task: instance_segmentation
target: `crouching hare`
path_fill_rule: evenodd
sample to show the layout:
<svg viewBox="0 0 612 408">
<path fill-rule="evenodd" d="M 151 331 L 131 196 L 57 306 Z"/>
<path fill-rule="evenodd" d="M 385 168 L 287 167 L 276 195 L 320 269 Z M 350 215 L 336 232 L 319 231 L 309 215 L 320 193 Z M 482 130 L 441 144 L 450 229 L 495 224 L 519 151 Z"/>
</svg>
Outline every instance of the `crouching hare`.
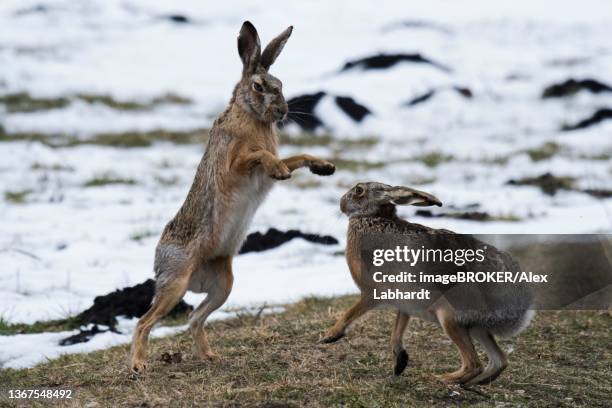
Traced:
<svg viewBox="0 0 612 408">
<path fill-rule="evenodd" d="M 398 240 L 412 248 L 426 248 L 430 247 L 458 249 L 468 247 L 484 246 L 486 253 L 481 259 L 479 271 L 519 271 L 519 265 L 510 255 L 482 242 L 471 236 L 456 234 L 451 231 L 431 228 L 403 220 L 396 215 L 396 205 L 441 206 L 441 202 L 433 195 L 405 187 L 395 187 L 380 183 L 371 182 L 357 184 L 342 197 L 340 206 L 343 213 L 349 216 L 346 253 L 347 262 L 353 279 L 361 291 L 361 298 L 327 331 L 322 343 L 332 343 L 343 337 L 348 326 L 367 311 L 376 308 L 390 308 L 398 310 L 391 338 L 391 346 L 395 362 L 394 373 L 400 376 L 408 362 L 408 355 L 403 346 L 402 337 L 411 315 L 438 323 L 456 346 L 461 356 L 462 366 L 457 371 L 437 376 L 442 381 L 466 385 L 491 383 L 507 366 L 506 356 L 496 342 L 494 335 L 505 336 L 518 334 L 528 325 L 533 315 L 533 294 L 527 284 L 486 283 L 481 284 L 467 283 L 443 284 L 439 282 L 424 285 L 433 294 L 427 301 L 422 298 L 391 300 L 371 295 L 373 276 L 368 263 L 368 252 L 363 250 L 374 237 L 381 237 L 376 246 L 390 249 Z M 427 263 L 420 263 L 416 268 L 429 276 L 457 274 L 453 265 L 431 266 Z M 473 339 L 477 340 L 488 356 L 488 365 L 483 369 L 474 346 Z M 376 284 L 378 289 L 398 288 L 396 284 L 387 283 Z M 423 282 L 408 284 L 412 289 L 423 288 Z M 461 269 L 466 272 L 475 269 Z"/>
<path fill-rule="evenodd" d="M 242 77 L 234 89 L 229 105 L 214 122 L 207 147 L 185 201 L 175 217 L 166 225 L 156 249 L 154 267 L 156 279 L 156 292 L 150 309 L 138 322 L 131 345 L 130 368 L 135 372 L 142 372 L 145 368 L 147 340 L 153 325 L 176 305 L 188 290 L 207 293 L 205 300 L 192 312 L 189 322 L 194 344 L 194 354 L 203 360 L 216 357 L 209 345 L 203 325 L 209 315 L 226 301 L 232 288 L 232 258 L 240 248 L 254 214 L 276 180 L 283 180 L 291 177 L 291 172 L 301 167 L 308 167 L 313 174 L 332 175 L 336 168 L 327 161 L 307 155 L 299 155 L 280 160 L 277 155 L 278 140 L 276 122 L 285 118 L 288 108 L 283 95 L 281 81 L 267 72 L 280 53 L 292 32 L 291 26 L 277 37 L 261 52 L 258 34 L 254 26 L 248 21 L 243 24 L 238 37 L 238 51 L 243 64 Z"/>
</svg>

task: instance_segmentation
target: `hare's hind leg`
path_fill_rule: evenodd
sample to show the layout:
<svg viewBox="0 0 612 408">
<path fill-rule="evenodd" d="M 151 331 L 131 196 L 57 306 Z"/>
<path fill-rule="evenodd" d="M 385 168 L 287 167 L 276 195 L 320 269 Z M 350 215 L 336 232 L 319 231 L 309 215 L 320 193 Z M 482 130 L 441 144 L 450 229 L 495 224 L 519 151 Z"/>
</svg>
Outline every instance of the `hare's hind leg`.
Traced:
<svg viewBox="0 0 612 408">
<path fill-rule="evenodd" d="M 483 370 L 469 333 L 468 329 L 459 325 L 456 320 L 453 311 L 448 308 L 441 308 L 436 311 L 436 317 L 447 335 L 453 341 L 461 355 L 462 365 L 460 369 L 454 372 L 435 376 L 443 381 L 463 384 L 480 374 Z"/>
<path fill-rule="evenodd" d="M 182 270 L 178 270 L 176 274 L 172 274 L 160 284 L 158 286 L 151 307 L 140 319 L 134 332 L 131 349 L 130 358 L 130 366 L 131 370 L 137 373 L 144 371 L 146 367 L 146 349 L 150 332 L 155 323 L 164 316 L 171 311 L 174 306 L 182 299 L 187 289 L 189 282 L 192 268 L 187 267 Z"/>
<path fill-rule="evenodd" d="M 215 353 L 211 350 L 204 327 L 206 320 L 211 314 L 225 303 L 231 291 L 233 283 L 233 277 L 231 264 L 233 257 L 227 256 L 216 258 L 207 262 L 203 266 L 207 275 L 205 291 L 207 292 L 207 296 L 197 308 L 192 313 L 189 320 L 190 329 L 193 339 L 193 345 L 194 355 L 201 359 L 213 359 L 217 357 Z"/>
<path fill-rule="evenodd" d="M 507 359 L 504 352 L 500 348 L 492 334 L 483 329 L 471 329 L 470 333 L 481 345 L 485 350 L 489 361 L 483 372 L 469 381 L 466 385 L 485 384 L 489 384 L 499 376 L 507 366 Z"/>
<path fill-rule="evenodd" d="M 408 363 L 409 357 L 403 345 L 403 335 L 411 316 L 398 310 L 395 322 L 391 339 L 391 344 L 393 356 L 395 361 L 394 370 L 394 375 L 399 376 L 405 369 Z"/>
<path fill-rule="evenodd" d="M 324 337 L 320 342 L 323 343 L 333 343 L 345 336 L 346 330 L 350 324 L 369 310 L 363 298 L 360 298 L 352 307 L 348 309 L 338 321 L 327 332 Z"/>
</svg>

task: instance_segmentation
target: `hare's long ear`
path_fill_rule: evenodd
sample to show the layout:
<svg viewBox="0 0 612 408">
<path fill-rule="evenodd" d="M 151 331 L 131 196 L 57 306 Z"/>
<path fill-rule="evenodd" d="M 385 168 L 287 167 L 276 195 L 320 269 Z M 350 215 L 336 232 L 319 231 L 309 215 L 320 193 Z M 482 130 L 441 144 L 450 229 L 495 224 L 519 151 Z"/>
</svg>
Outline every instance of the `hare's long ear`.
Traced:
<svg viewBox="0 0 612 408">
<path fill-rule="evenodd" d="M 242 26 L 238 38 L 238 51 L 243 63 L 243 73 L 253 73 L 259 63 L 261 52 L 260 40 L 256 29 L 249 21 L 245 21 Z"/>
<path fill-rule="evenodd" d="M 438 206 L 443 206 L 440 200 L 431 194 L 410 188 L 401 186 L 398 186 L 389 188 L 384 192 L 392 204 L 399 205 L 431 206 L 435 205 Z"/>
<path fill-rule="evenodd" d="M 293 30 L 293 26 L 290 26 L 275 38 L 267 45 L 262 54 L 261 59 L 261 65 L 264 69 L 268 70 L 269 68 L 274 62 L 284 47 Z"/>
</svg>

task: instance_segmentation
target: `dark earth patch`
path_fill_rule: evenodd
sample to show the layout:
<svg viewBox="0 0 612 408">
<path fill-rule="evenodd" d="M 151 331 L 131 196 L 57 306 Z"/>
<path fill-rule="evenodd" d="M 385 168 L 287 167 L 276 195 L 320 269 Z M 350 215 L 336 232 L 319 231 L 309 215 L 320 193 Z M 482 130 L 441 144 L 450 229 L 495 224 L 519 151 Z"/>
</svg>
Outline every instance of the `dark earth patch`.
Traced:
<svg viewBox="0 0 612 408">
<path fill-rule="evenodd" d="M 350 117 L 357 122 L 361 122 L 367 115 L 371 114 L 371 111 L 366 107 L 356 102 L 353 98 L 349 97 L 338 96 L 334 99 L 339 108 L 344 112 Z"/>
<path fill-rule="evenodd" d="M 414 106 L 422 103 L 430 99 L 437 93 L 442 90 L 440 89 L 437 90 L 433 89 L 425 93 L 416 97 L 405 103 L 405 106 Z M 459 94 L 465 98 L 470 99 L 474 96 L 470 88 L 464 87 L 455 86 L 450 88 Z"/>
<path fill-rule="evenodd" d="M 425 102 L 431 98 L 436 94 L 436 90 L 431 90 L 427 92 L 412 99 L 404 104 L 407 106 L 414 106 L 422 103 Z"/>
<path fill-rule="evenodd" d="M 287 101 L 289 109 L 287 119 L 295 123 L 304 130 L 308 131 L 312 131 L 325 124 L 314 112 L 317 105 L 328 93 L 321 91 L 313 94 L 306 94 L 291 98 Z M 360 123 L 366 116 L 372 113 L 370 109 L 354 100 L 353 98 L 346 96 L 335 96 L 335 102 L 342 111 L 353 120 Z"/>
<path fill-rule="evenodd" d="M 553 196 L 560 190 L 581 192 L 600 199 L 612 198 L 612 189 L 604 189 L 596 188 L 584 189 L 576 188 L 574 185 L 575 179 L 571 177 L 561 177 L 555 176 L 550 173 L 546 173 L 536 177 L 528 177 L 520 179 L 512 179 L 507 182 L 508 185 L 515 185 L 522 186 L 526 185 L 539 187 L 543 193 Z"/>
<path fill-rule="evenodd" d="M 192 22 L 190 18 L 184 15 L 178 14 L 173 14 L 164 16 L 161 17 L 173 23 L 180 24 L 189 24 Z"/>
<path fill-rule="evenodd" d="M 585 90 L 596 94 L 604 92 L 612 92 L 612 87 L 599 81 L 592 79 L 577 80 L 572 78 L 563 82 L 550 85 L 544 89 L 542 96 L 544 98 L 556 98 L 570 96 L 575 94 L 582 90 Z"/>
<path fill-rule="evenodd" d="M 564 125 L 561 130 L 568 131 L 586 128 L 604 121 L 608 119 L 612 119 L 612 109 L 607 108 L 603 108 L 598 110 L 590 117 L 582 120 L 573 125 Z"/>
<path fill-rule="evenodd" d="M 287 102 L 289 109 L 288 116 L 287 114 L 288 119 L 294 122 L 305 130 L 311 131 L 323 125 L 323 122 L 314 114 L 314 110 L 319 102 L 327 93 L 321 91 L 313 94 L 306 94 L 291 98 Z"/>
<path fill-rule="evenodd" d="M 507 182 L 508 185 L 526 186 L 524 185 L 539 187 L 542 191 L 544 193 L 552 196 L 556 194 L 558 190 L 573 190 L 574 179 L 570 177 L 558 177 L 550 173 L 546 173 L 536 177 L 527 177 L 520 179 L 512 179 Z"/>
<path fill-rule="evenodd" d="M 586 190 L 581 190 L 585 193 L 597 198 L 612 198 L 612 189 L 584 189 Z"/>
<path fill-rule="evenodd" d="M 109 330 L 100 330 L 98 325 L 93 325 L 91 329 L 80 329 L 79 333 L 61 340 L 59 343 L 62 346 L 67 346 L 80 343 L 88 342 L 91 338 L 97 334 L 105 332 Z"/>
<path fill-rule="evenodd" d="M 263 234 L 259 232 L 252 233 L 248 235 L 239 253 L 242 254 L 250 252 L 259 252 L 275 248 L 295 238 L 301 238 L 313 243 L 325 245 L 334 245 L 338 244 L 338 240 L 331 236 L 305 233 L 297 230 L 280 231 L 274 228 L 270 228 L 267 232 Z"/>
<path fill-rule="evenodd" d="M 100 104 L 115 110 L 130 111 L 147 111 L 162 105 L 187 105 L 192 103 L 191 99 L 171 93 L 158 96 L 148 101 L 139 102 L 127 100 L 118 100 L 109 95 L 80 93 L 67 96 L 53 97 L 42 97 L 34 96 L 26 92 L 17 92 L 8 94 L 0 95 L 0 104 L 4 105 L 8 113 L 27 112 L 33 112 L 65 108 L 76 100 L 90 104 Z"/>
<path fill-rule="evenodd" d="M 341 71 L 342 72 L 356 68 L 360 68 L 365 70 L 380 69 L 387 69 L 401 62 L 408 62 L 413 63 L 428 64 L 441 70 L 446 72 L 450 72 L 450 68 L 424 57 L 420 53 L 410 54 L 399 53 L 397 54 L 381 54 L 348 61 L 342 68 Z"/>
<path fill-rule="evenodd" d="M 105 295 L 96 297 L 93 306 L 83 312 L 77 316 L 82 325 L 95 324 L 109 326 L 111 330 L 115 330 L 117 322 L 116 317 L 121 316 L 130 318 L 137 317 L 141 317 L 148 309 L 155 292 L 155 281 L 149 278 L 147 281 L 133 286 L 120 289 Z M 173 308 L 169 315 L 174 316 L 184 314 L 192 310 L 192 307 L 182 301 Z"/>
</svg>

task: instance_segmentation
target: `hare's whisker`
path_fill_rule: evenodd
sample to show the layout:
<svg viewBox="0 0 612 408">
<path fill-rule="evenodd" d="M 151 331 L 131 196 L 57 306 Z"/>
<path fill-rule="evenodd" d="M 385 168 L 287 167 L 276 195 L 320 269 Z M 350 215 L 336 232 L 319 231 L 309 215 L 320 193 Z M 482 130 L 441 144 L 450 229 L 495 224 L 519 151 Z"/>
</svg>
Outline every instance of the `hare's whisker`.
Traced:
<svg viewBox="0 0 612 408">
<path fill-rule="evenodd" d="M 295 111 L 291 110 L 287 113 L 292 114 L 304 115 L 309 116 L 315 117 L 317 116 L 311 113 L 298 111 Z"/>
<path fill-rule="evenodd" d="M 293 100 L 288 102 L 289 105 L 299 103 L 301 102 L 315 100 L 320 99 L 320 97 L 312 96 L 308 97 L 300 97 L 300 99 L 298 100 Z"/>
</svg>

